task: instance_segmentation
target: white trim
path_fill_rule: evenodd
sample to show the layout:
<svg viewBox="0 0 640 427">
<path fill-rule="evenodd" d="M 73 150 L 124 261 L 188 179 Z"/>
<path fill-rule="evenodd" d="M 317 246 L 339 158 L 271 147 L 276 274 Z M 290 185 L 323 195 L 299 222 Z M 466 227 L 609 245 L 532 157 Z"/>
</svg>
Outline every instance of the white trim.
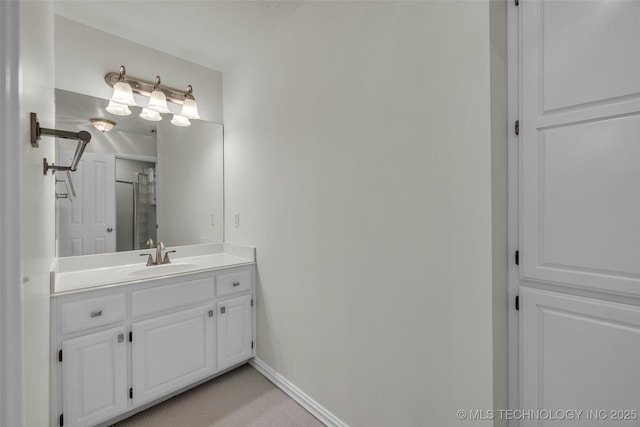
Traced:
<svg viewBox="0 0 640 427">
<path fill-rule="evenodd" d="M 23 301 L 22 278 L 21 164 L 20 96 L 19 66 L 20 54 L 20 2 L 8 2 L 0 1 L 0 84 L 3 88 L 0 94 L 0 379 L 0 426 L 23 426 L 25 417 L 23 346 Z"/>
<path fill-rule="evenodd" d="M 263 361 L 257 357 L 249 361 L 249 364 L 257 370 L 270 381 L 300 405 L 328 427 L 348 427 L 348 425 L 342 421 L 313 399 L 277 372 Z"/>
<path fill-rule="evenodd" d="M 157 156 L 140 155 L 132 154 L 123 154 L 117 153 L 119 154 L 114 154 L 115 159 L 121 159 L 139 161 L 145 162 L 156 163 L 157 165 Z"/>
<path fill-rule="evenodd" d="M 508 57 L 508 121 L 509 128 L 508 137 L 508 252 L 509 258 L 508 267 L 508 405 L 510 409 L 519 408 L 520 396 L 520 384 L 519 380 L 520 370 L 519 347 L 519 312 L 515 310 L 515 298 L 519 291 L 520 281 L 518 268 L 515 264 L 514 256 L 519 244 L 519 138 L 515 135 L 514 128 L 515 122 L 519 117 L 519 71 L 520 67 L 519 52 L 519 7 L 512 1 L 508 1 L 507 19 L 508 23 L 507 35 L 508 43 L 507 49 Z M 520 422 L 516 420 L 509 420 L 509 427 L 518 427 Z"/>
</svg>

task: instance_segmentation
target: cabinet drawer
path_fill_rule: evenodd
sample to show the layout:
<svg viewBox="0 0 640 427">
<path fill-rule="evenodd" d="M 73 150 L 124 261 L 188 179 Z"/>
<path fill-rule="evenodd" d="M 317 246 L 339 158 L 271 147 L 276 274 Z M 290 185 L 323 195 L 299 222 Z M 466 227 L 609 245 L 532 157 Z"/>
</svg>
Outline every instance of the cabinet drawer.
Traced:
<svg viewBox="0 0 640 427">
<path fill-rule="evenodd" d="M 213 299 L 213 276 L 208 278 L 193 280 L 170 285 L 160 286 L 132 292 L 132 316 L 136 318 L 169 310 L 206 302 Z"/>
<path fill-rule="evenodd" d="M 62 318 L 62 332 L 64 334 L 126 320 L 126 301 L 125 294 L 117 294 L 78 301 L 62 303 L 60 307 Z"/>
<path fill-rule="evenodd" d="M 216 276 L 216 288 L 217 296 L 220 297 L 241 292 L 251 290 L 251 282 L 252 278 L 250 269 L 227 274 Z"/>
</svg>

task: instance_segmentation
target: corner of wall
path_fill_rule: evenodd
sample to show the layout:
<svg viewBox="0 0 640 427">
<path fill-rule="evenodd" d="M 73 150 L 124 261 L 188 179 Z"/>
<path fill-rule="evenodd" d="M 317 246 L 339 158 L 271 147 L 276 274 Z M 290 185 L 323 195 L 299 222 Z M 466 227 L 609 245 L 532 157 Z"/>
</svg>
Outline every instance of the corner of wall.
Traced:
<svg viewBox="0 0 640 427">
<path fill-rule="evenodd" d="M 493 398 L 494 410 L 504 409 L 508 408 L 508 322 L 507 271 L 508 267 L 507 236 L 508 215 L 507 194 L 507 134 L 508 130 L 507 113 L 507 0 L 491 0 L 490 7 L 491 106 L 491 142 L 492 220 L 493 322 Z M 507 426 L 507 420 L 495 419 L 494 426 Z"/>
</svg>

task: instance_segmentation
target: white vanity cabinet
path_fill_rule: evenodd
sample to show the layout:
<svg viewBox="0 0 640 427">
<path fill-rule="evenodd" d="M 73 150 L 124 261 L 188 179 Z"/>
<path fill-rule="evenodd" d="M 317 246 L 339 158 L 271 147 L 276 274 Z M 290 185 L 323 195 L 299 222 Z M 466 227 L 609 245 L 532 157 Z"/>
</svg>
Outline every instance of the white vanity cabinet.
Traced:
<svg viewBox="0 0 640 427">
<path fill-rule="evenodd" d="M 130 415 L 244 362 L 255 355 L 254 342 L 254 265 L 236 267 L 186 274 L 64 294 L 55 294 L 52 298 L 52 399 L 52 426 L 94 426 Z"/>
</svg>

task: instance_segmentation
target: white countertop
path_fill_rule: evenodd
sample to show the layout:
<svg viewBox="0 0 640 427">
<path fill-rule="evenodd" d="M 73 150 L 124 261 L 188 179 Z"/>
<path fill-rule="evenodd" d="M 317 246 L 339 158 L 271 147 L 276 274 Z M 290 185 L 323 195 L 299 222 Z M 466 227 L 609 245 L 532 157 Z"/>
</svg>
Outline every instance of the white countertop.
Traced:
<svg viewBox="0 0 640 427">
<path fill-rule="evenodd" d="M 76 257 L 58 258 L 52 274 L 51 292 L 52 296 L 60 294 L 96 288 L 130 283 L 167 277 L 178 276 L 205 271 L 251 264 L 255 263 L 255 248 L 241 246 L 225 243 L 166 248 L 177 251 L 171 255 L 171 263 L 154 266 L 146 266 L 146 258 L 139 255 L 153 251 L 155 256 L 155 250 L 146 250 L 109 254 L 93 255 Z"/>
</svg>

